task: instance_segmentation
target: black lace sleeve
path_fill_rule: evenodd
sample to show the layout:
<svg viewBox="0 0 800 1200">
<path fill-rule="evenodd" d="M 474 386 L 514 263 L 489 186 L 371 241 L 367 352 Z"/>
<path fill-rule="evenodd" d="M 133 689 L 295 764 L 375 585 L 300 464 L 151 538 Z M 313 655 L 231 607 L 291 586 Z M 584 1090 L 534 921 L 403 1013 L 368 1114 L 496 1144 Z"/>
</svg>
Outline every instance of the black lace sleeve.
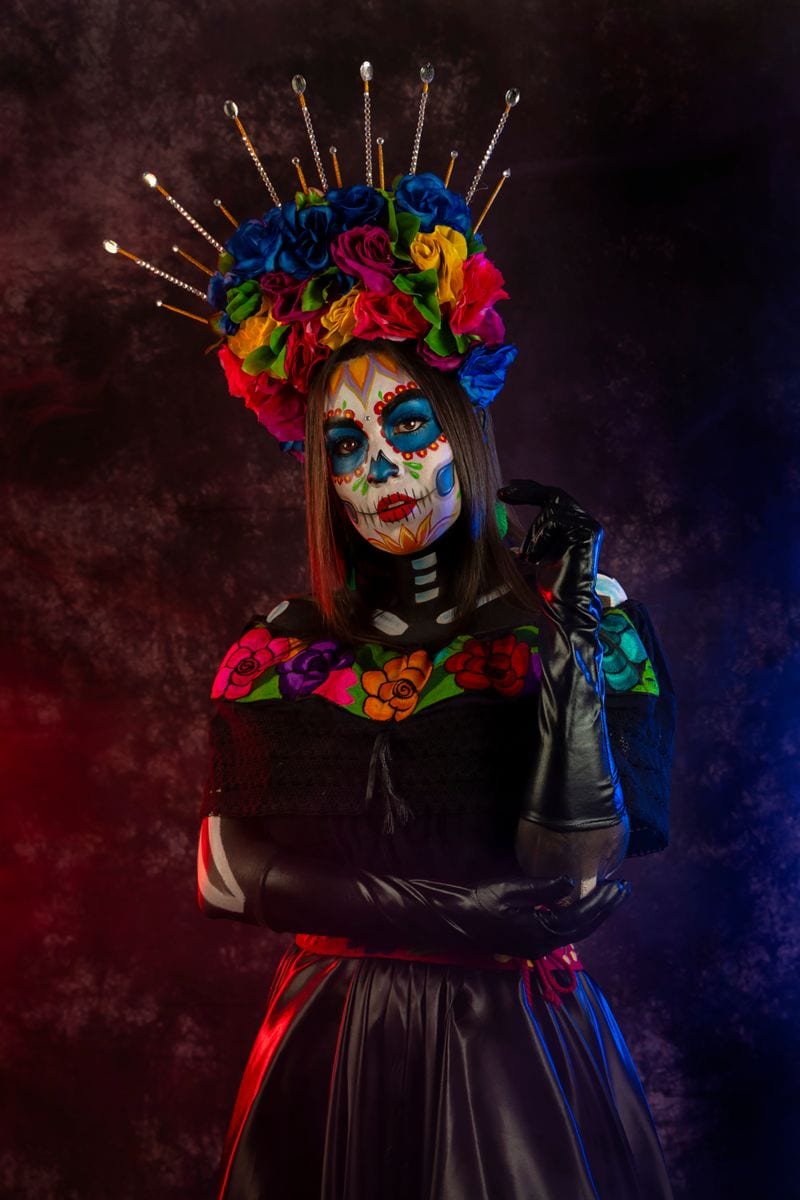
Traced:
<svg viewBox="0 0 800 1200">
<path fill-rule="evenodd" d="M 631 825 L 631 835 L 627 856 L 640 856 L 665 849 L 669 839 L 669 798 L 675 724 L 676 701 L 668 666 L 661 644 L 646 608 L 640 602 L 628 599 L 617 607 L 629 617 L 641 639 L 658 682 L 659 695 L 606 690 L 606 712 L 610 741 L 619 771 Z"/>
</svg>

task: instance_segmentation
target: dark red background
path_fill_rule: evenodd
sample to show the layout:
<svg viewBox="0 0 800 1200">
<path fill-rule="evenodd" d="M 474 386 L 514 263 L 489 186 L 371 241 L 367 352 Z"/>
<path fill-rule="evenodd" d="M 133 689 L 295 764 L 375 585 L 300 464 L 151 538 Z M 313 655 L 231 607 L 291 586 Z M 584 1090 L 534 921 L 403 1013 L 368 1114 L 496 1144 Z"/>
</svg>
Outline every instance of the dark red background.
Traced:
<svg viewBox="0 0 800 1200">
<path fill-rule="evenodd" d="M 603 568 L 651 608 L 671 659 L 682 705 L 670 850 L 628 865 L 634 898 L 581 952 L 618 1014 L 653 1107 L 679 1198 L 793 1196 L 797 1105 L 797 689 L 797 466 L 798 388 L 799 14 L 796 6 L 720 0 L 606 0 L 335 4 L 318 2 L 7 0 L 0 16 L 4 196 L 3 515 L 3 953 L 1 1195 L 34 1200 L 171 1200 L 208 1197 L 233 1095 L 285 935 L 202 920 L 194 905 L 194 854 L 209 685 L 219 658 L 248 615 L 305 586 L 301 474 L 226 389 L 200 327 L 154 309 L 154 298 L 183 299 L 100 248 L 104 236 L 191 279 L 168 250 L 174 240 L 206 260 L 205 245 L 138 177 L 148 169 L 221 238 L 228 229 L 209 201 L 219 195 L 239 218 L 260 212 L 267 198 L 221 107 L 232 96 L 285 196 L 292 186 L 291 155 L 311 161 L 289 79 L 303 70 L 321 144 L 338 143 L 346 180 L 361 178 L 359 61 L 374 60 L 375 132 L 385 134 L 388 174 L 407 169 L 421 62 L 436 64 L 420 167 L 443 172 L 451 146 L 462 151 L 453 183 L 466 187 L 512 83 L 523 91 L 486 182 L 508 164 L 514 173 L 484 231 L 514 299 L 506 318 L 522 353 L 495 412 L 504 470 L 564 485 L 606 524 Z"/>
</svg>

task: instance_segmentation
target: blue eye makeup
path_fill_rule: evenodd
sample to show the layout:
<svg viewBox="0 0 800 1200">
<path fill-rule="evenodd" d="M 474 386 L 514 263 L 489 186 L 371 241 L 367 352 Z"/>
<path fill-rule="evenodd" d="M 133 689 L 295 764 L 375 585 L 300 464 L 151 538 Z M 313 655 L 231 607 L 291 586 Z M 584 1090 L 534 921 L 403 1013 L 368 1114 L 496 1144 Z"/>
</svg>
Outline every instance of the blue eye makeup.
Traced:
<svg viewBox="0 0 800 1200">
<path fill-rule="evenodd" d="M 365 461 L 368 439 L 362 430 L 350 424 L 330 426 L 325 433 L 326 448 L 333 472 L 337 475 L 351 474 Z"/>
<path fill-rule="evenodd" d="M 389 408 L 384 410 L 381 417 L 383 428 L 387 438 L 394 447 L 401 452 L 413 452 L 431 444 L 439 437 L 442 431 L 429 401 L 422 395 L 401 398 Z"/>
</svg>

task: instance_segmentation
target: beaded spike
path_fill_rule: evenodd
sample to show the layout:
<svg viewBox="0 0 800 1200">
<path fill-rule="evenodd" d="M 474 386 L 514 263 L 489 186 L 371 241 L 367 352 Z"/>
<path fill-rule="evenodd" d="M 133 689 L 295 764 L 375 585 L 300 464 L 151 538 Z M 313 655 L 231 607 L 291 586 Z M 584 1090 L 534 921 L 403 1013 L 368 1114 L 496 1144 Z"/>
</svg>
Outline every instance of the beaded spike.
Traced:
<svg viewBox="0 0 800 1200">
<path fill-rule="evenodd" d="M 478 167 L 475 175 L 465 196 L 466 201 L 470 203 L 472 198 L 498 142 L 512 108 L 518 104 L 520 97 L 519 88 L 509 88 L 505 95 L 505 107 L 497 126 Z"/>
<path fill-rule="evenodd" d="M 233 121 L 257 170 L 259 175 L 268 191 L 275 207 L 281 207 L 281 202 L 269 177 L 238 115 L 238 107 L 234 101 L 228 99 L 223 106 L 223 110 L 226 116 Z"/>
<path fill-rule="evenodd" d="M 223 250 L 223 246 L 172 196 L 158 181 L 155 175 L 150 172 L 142 174 L 142 181 L 150 188 L 155 190 L 166 199 L 175 210 L 189 223 L 192 228 L 202 236 L 221 254 Z"/>
<path fill-rule="evenodd" d="M 371 106 L 369 83 L 373 76 L 373 65 L 368 61 L 364 61 L 360 68 L 360 75 L 363 82 L 364 108 L 365 167 L 365 182 L 367 186 L 373 186 L 372 162 L 372 139 Z"/>
<path fill-rule="evenodd" d="M 310 113 L 304 95 L 307 86 L 305 78 L 297 73 L 292 79 L 292 88 L 297 96 L 306 127 L 307 133 L 323 193 L 329 189 L 314 131 Z"/>
<path fill-rule="evenodd" d="M 104 249 L 111 254 L 120 254 L 134 263 L 170 283 L 183 289 L 204 300 L 207 298 L 205 293 L 164 271 L 145 260 L 124 249 L 111 239 L 106 239 L 103 243 Z"/>
<path fill-rule="evenodd" d="M 417 122 L 413 143 L 409 175 L 416 175 L 420 145 L 428 98 L 429 85 L 433 80 L 435 72 L 431 64 L 427 63 L 420 70 L 420 79 L 422 83 Z"/>
</svg>

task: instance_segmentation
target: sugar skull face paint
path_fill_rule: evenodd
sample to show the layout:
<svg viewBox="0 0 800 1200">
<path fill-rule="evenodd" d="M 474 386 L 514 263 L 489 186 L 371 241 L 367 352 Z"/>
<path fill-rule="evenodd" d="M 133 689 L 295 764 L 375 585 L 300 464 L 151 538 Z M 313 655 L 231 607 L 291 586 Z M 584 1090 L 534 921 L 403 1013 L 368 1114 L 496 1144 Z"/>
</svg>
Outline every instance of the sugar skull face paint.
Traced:
<svg viewBox="0 0 800 1200">
<path fill-rule="evenodd" d="M 358 357 L 336 367 L 328 385 L 324 428 L 329 467 L 334 488 L 356 530 L 372 545 L 397 555 L 415 552 L 437 540 L 455 521 L 461 510 L 461 492 L 451 448 L 427 398 L 411 377 L 382 352 Z"/>
</svg>

